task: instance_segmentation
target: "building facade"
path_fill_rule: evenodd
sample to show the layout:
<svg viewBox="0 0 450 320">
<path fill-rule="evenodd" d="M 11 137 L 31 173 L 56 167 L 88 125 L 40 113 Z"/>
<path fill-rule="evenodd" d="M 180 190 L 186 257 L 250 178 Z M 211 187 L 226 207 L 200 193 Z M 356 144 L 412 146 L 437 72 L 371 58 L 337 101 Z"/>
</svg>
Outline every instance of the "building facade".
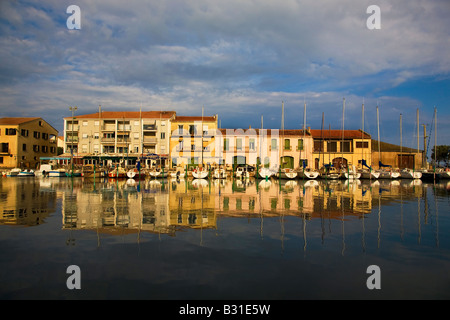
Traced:
<svg viewBox="0 0 450 320">
<path fill-rule="evenodd" d="M 220 160 L 216 157 L 217 154 L 215 146 L 217 131 L 218 118 L 216 114 L 215 116 L 176 116 L 171 122 L 170 151 L 170 167 L 174 167 L 179 166 L 183 168 L 187 166 L 192 167 L 201 166 L 211 166 Z"/>
<path fill-rule="evenodd" d="M 57 155 L 57 139 L 58 131 L 40 117 L 35 117 L 31 118 L 0 118 L 0 168 L 21 168 L 36 169 L 39 165 L 40 161 L 40 157 L 51 157 Z"/>
<path fill-rule="evenodd" d="M 64 139 L 65 153 L 106 165 L 114 165 L 118 163 L 129 165 L 135 164 L 138 158 L 142 158 L 146 166 L 164 165 L 169 157 L 169 151 L 171 123 L 177 113 L 173 111 L 104 111 L 100 109 L 98 113 L 65 117 L 64 122 Z"/>
<path fill-rule="evenodd" d="M 314 141 L 314 146 L 313 153 L 314 163 L 311 167 L 318 169 L 330 164 L 338 169 L 355 166 L 357 168 L 362 169 L 365 162 L 369 167 L 375 165 L 372 160 L 372 143 L 371 136 L 367 133 L 361 130 L 337 130 L 325 129 L 323 130 L 310 130 L 312 136 Z M 373 168 L 378 168 L 378 164 Z"/>
<path fill-rule="evenodd" d="M 254 166 L 264 166 L 276 170 L 280 167 L 287 168 L 296 169 L 303 166 L 303 162 L 307 167 L 312 161 L 312 151 L 313 141 L 310 133 L 303 130 L 254 129 L 250 128 L 247 129 L 220 129 L 220 139 L 216 137 L 216 149 L 221 151 L 216 155 L 222 158 L 223 163 L 230 165 L 248 164 Z"/>
</svg>

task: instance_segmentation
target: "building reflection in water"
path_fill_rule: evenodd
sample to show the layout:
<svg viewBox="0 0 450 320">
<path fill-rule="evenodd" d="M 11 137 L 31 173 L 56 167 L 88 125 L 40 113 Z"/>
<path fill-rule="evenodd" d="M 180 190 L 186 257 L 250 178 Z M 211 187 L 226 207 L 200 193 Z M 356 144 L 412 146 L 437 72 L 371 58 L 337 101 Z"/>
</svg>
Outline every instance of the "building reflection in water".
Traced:
<svg viewBox="0 0 450 320">
<path fill-rule="evenodd" d="M 381 212 L 384 205 L 417 199 L 419 217 L 421 209 L 420 201 L 428 201 L 421 181 L 366 181 L 362 180 L 350 181 L 317 181 L 244 180 L 214 180 L 180 179 L 135 181 L 131 180 L 91 180 L 63 178 L 27 178 L 21 179 L 7 178 L 1 180 L 1 193 L 2 213 L 0 224 L 35 225 L 44 222 L 46 217 L 55 212 L 57 199 L 61 199 L 62 209 L 62 229 L 79 230 L 92 230 L 100 234 L 121 234 L 146 232 L 174 236 L 177 232 L 187 228 L 194 229 L 216 229 L 219 218 L 236 217 L 260 219 L 262 236 L 264 218 L 277 217 L 283 222 L 286 217 L 301 218 L 304 243 L 306 248 L 306 236 L 308 223 L 314 219 L 342 221 L 343 249 L 345 251 L 345 222 L 351 219 L 361 219 L 364 234 L 364 220 L 367 215 L 378 215 L 378 232 L 381 232 Z M 326 226 L 322 224 L 322 238 L 326 232 Z M 284 224 L 281 222 L 281 235 L 283 235 Z M 420 232 L 420 216 L 418 226 Z"/>
<path fill-rule="evenodd" d="M 7 225 L 12 225 L 33 226 L 45 223 L 45 219 L 51 214 L 56 211 L 56 206 L 57 192 L 53 189 L 44 187 L 39 180 L 32 178 L 21 178 L 17 179 L 13 178 L 2 178 L 0 181 L 0 207 L 2 208 L 0 214 L 0 224 Z"/>
</svg>

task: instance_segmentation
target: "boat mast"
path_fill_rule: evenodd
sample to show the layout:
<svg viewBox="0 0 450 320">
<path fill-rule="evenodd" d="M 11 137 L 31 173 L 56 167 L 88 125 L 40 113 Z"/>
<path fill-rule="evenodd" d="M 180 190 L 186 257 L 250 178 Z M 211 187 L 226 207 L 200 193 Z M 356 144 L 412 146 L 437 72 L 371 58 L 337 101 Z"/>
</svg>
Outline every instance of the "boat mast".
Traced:
<svg viewBox="0 0 450 320">
<path fill-rule="evenodd" d="M 416 112 L 417 132 L 417 154 L 419 154 L 419 109 L 418 107 Z M 422 164 L 423 162 L 423 157 L 422 159 Z M 415 163 L 414 166 L 415 168 Z"/>
<path fill-rule="evenodd" d="M 377 123 L 378 139 L 378 154 L 379 164 L 379 168 L 380 170 L 381 157 L 380 144 L 381 144 L 380 140 L 380 136 L 379 121 L 379 111 L 378 104 L 376 108 L 377 114 Z"/>
<path fill-rule="evenodd" d="M 362 110 L 362 133 L 361 135 L 362 139 L 361 148 L 362 152 L 361 169 L 363 169 L 364 152 L 364 101 L 363 99 Z"/>
<path fill-rule="evenodd" d="M 342 121 L 342 135 L 341 152 L 341 169 L 343 168 L 344 160 L 343 154 L 344 146 L 344 122 L 345 104 L 345 96 L 343 99 L 343 104 Z"/>
<path fill-rule="evenodd" d="M 306 149 L 305 143 L 306 133 L 306 102 L 304 99 L 304 116 L 303 133 L 304 137 L 302 142 L 303 146 L 303 149 L 307 150 Z M 302 162 L 302 166 L 304 172 L 304 170 L 303 161 Z M 305 152 L 305 157 L 306 155 L 306 150 Z M 301 155 L 301 151 L 300 149 L 300 153 Z"/>
<path fill-rule="evenodd" d="M 400 157 L 399 170 L 402 164 L 402 114 L 400 114 Z"/>
</svg>

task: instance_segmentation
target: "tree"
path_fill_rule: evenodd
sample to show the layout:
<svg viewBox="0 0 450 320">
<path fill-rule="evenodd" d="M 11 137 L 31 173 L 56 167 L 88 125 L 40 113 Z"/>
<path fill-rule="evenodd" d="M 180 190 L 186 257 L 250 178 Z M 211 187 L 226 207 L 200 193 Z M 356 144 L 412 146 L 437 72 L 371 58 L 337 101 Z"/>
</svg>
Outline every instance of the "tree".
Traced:
<svg viewBox="0 0 450 320">
<path fill-rule="evenodd" d="M 450 159 L 450 146 L 444 145 L 439 145 L 432 148 L 432 151 L 431 158 L 433 162 L 435 158 L 435 149 L 437 150 L 436 155 L 436 160 L 438 165 L 440 165 L 440 161 L 444 161 L 447 167 Z"/>
</svg>

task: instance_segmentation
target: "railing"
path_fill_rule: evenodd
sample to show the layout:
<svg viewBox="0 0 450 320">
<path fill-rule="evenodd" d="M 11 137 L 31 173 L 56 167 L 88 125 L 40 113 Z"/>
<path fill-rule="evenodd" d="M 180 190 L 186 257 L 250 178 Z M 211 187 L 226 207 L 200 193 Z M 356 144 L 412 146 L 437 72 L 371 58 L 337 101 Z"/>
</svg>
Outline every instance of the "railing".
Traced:
<svg viewBox="0 0 450 320">
<path fill-rule="evenodd" d="M 144 135 L 143 142 L 145 143 L 149 143 L 156 144 L 157 142 L 157 138 L 155 137 L 145 137 Z"/>
<path fill-rule="evenodd" d="M 143 126 L 143 130 L 146 131 L 155 131 L 157 130 L 157 126 L 154 124 L 144 124 Z"/>
</svg>

